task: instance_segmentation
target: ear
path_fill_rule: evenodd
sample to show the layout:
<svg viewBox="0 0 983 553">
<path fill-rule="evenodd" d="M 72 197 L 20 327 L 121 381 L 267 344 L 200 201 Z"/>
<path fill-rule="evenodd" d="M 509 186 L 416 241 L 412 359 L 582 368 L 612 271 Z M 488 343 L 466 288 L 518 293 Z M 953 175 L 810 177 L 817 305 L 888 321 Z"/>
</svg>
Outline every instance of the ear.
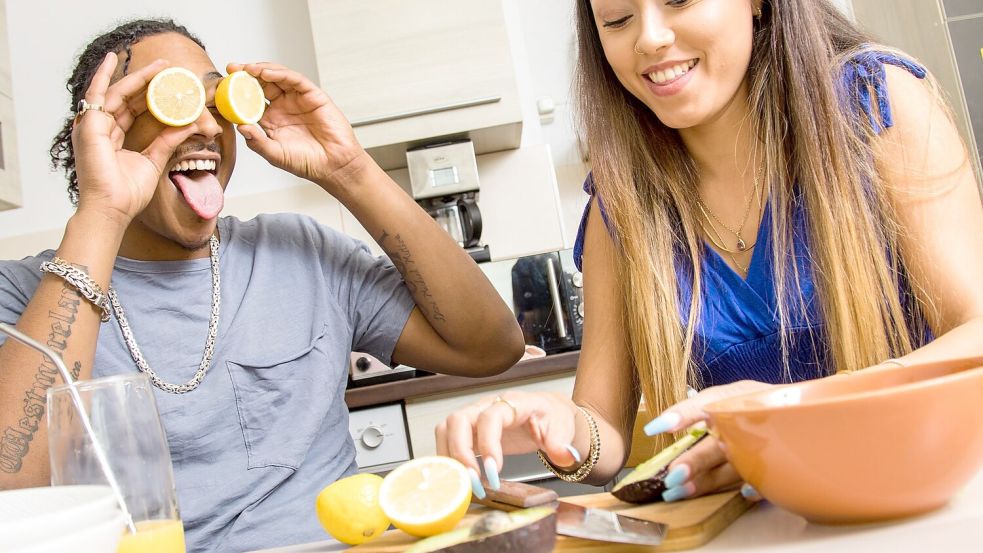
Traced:
<svg viewBox="0 0 983 553">
<path fill-rule="evenodd" d="M 756 18 L 760 18 L 762 14 L 763 5 L 765 0 L 751 0 L 751 5 L 753 12 L 753 16 Z"/>
</svg>

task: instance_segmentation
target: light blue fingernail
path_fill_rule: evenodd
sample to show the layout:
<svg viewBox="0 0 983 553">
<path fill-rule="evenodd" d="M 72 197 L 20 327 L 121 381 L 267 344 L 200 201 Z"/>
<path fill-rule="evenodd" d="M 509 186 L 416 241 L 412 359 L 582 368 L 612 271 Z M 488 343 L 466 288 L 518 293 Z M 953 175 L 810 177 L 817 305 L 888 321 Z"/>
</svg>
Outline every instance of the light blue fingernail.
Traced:
<svg viewBox="0 0 983 553">
<path fill-rule="evenodd" d="M 750 500 L 760 499 L 761 497 L 754 487 L 747 483 L 744 483 L 740 489 L 742 496 Z"/>
<path fill-rule="evenodd" d="M 692 487 L 688 484 L 683 486 L 669 488 L 663 492 L 662 497 L 665 502 L 671 502 L 687 498 L 693 493 Z"/>
<path fill-rule="evenodd" d="M 486 497 L 486 493 L 481 483 L 478 475 L 476 470 L 472 468 L 468 468 L 468 470 L 471 482 L 473 495 L 479 499 L 483 499 Z"/>
<path fill-rule="evenodd" d="M 565 447 L 570 453 L 574 458 L 577 463 L 582 463 L 582 458 L 580 454 L 576 448 L 572 445 L 566 445 Z"/>
<path fill-rule="evenodd" d="M 657 417 L 646 424 L 643 431 L 648 435 L 651 436 L 673 430 L 677 427 L 681 420 L 681 416 L 679 414 L 672 412 L 667 412 Z"/>
<path fill-rule="evenodd" d="M 665 486 L 668 488 L 675 488 L 681 486 L 690 477 L 690 469 L 688 465 L 684 464 L 680 464 L 670 470 L 664 480 Z"/>
<path fill-rule="evenodd" d="M 497 465 L 494 459 L 490 457 L 484 459 L 483 463 L 486 477 L 490 488 L 496 491 L 500 489 L 500 482 Z"/>
</svg>

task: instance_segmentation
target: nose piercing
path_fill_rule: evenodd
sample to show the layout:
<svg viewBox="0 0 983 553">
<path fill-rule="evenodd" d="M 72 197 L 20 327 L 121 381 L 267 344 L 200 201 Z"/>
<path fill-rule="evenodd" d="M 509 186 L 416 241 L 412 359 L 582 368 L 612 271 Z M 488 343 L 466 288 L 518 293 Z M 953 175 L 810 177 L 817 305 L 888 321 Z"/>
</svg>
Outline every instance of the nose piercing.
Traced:
<svg viewBox="0 0 983 553">
<path fill-rule="evenodd" d="M 638 48 L 637 43 L 634 46 L 634 52 L 638 55 L 644 55 L 645 53 Z"/>
</svg>

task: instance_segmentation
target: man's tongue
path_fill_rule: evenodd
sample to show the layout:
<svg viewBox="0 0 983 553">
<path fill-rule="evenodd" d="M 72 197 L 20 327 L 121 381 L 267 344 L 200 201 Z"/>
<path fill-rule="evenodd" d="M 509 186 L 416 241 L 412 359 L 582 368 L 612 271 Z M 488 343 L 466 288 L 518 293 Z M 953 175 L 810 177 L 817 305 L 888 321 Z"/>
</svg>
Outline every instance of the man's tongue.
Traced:
<svg viewBox="0 0 983 553">
<path fill-rule="evenodd" d="M 187 203 L 196 214 L 203 219 L 210 220 L 218 216 L 224 205 L 224 194 L 218 179 L 210 172 L 201 170 L 170 173 L 171 180 L 182 193 Z"/>
</svg>

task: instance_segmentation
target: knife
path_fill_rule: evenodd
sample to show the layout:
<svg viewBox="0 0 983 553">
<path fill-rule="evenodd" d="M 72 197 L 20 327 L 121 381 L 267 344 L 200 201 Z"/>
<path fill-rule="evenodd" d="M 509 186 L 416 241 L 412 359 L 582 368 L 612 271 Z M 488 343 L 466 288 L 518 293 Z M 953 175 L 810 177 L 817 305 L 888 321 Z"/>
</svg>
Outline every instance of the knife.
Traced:
<svg viewBox="0 0 983 553">
<path fill-rule="evenodd" d="M 557 493 L 553 490 L 518 482 L 502 481 L 499 491 L 486 488 L 486 498 L 480 499 L 474 498 L 476 502 L 494 508 L 504 510 L 512 510 L 540 505 L 557 505 L 557 534 L 598 541 L 654 546 L 661 544 L 668 530 L 668 525 L 624 515 L 608 510 L 583 506 L 560 500 Z"/>
</svg>

